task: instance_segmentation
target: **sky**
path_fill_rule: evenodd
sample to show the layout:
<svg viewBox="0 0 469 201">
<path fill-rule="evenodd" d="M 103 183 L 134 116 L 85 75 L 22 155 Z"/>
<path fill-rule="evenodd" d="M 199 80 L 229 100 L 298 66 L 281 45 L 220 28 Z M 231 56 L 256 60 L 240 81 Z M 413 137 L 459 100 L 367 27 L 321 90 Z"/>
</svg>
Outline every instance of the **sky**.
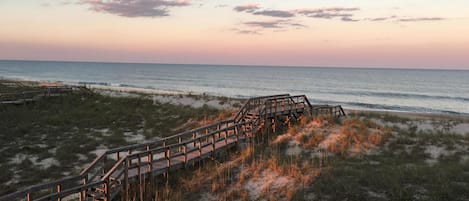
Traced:
<svg viewBox="0 0 469 201">
<path fill-rule="evenodd" d="M 450 69 L 469 69 L 469 0 L 463 0 L 294 0 L 283 1 L 275 0 L 80 0 L 0 0 L 0 60 L 48 60 L 159 63 L 196 64 L 259 65 L 291 66 L 417 68 Z"/>
</svg>

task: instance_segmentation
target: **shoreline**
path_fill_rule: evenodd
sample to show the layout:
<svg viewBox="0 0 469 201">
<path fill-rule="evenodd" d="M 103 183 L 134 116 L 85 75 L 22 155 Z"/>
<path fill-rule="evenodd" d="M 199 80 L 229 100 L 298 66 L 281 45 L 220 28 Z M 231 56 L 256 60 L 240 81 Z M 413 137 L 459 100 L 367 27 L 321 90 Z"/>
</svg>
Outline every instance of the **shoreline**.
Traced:
<svg viewBox="0 0 469 201">
<path fill-rule="evenodd" d="M 0 81 L 10 81 L 24 83 L 28 85 L 43 86 L 65 86 L 63 85 L 86 87 L 99 93 L 106 95 L 117 97 L 132 97 L 145 95 L 146 96 L 152 95 L 164 103 L 171 103 L 194 106 L 195 107 L 200 107 L 204 105 L 199 101 L 200 99 L 209 100 L 234 100 L 241 104 L 250 97 L 238 97 L 220 96 L 207 93 L 201 93 L 178 91 L 174 90 L 154 89 L 146 88 L 142 87 L 122 86 L 105 85 L 97 83 L 80 83 L 57 81 L 42 81 L 30 79 L 10 78 L 0 76 Z M 449 112 L 422 112 L 399 110 L 378 109 L 370 108 L 360 108 L 356 107 L 342 106 L 346 111 L 351 112 L 381 113 L 394 115 L 408 118 L 417 116 L 423 118 L 437 117 L 442 118 L 453 118 L 458 117 L 462 119 L 469 119 L 469 114 L 465 113 Z M 180 101 L 177 100 L 185 97 L 189 97 L 196 100 L 197 103 L 188 100 Z M 210 106 L 213 106 L 219 109 L 223 109 L 225 108 L 215 103 L 211 103 Z M 332 106 L 336 104 L 328 104 Z"/>
</svg>

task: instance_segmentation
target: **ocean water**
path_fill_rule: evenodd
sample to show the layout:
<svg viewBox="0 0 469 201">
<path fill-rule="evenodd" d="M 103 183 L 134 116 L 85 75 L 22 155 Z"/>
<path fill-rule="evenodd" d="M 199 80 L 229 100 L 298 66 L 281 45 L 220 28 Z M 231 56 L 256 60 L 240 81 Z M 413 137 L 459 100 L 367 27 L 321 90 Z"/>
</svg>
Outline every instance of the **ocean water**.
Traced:
<svg viewBox="0 0 469 201">
<path fill-rule="evenodd" d="M 105 63 L 77 62 L 19 61 L 0 61 L 0 77 L 44 81 L 62 81 L 68 83 L 91 83 L 102 85 L 156 89 L 183 92 L 203 93 L 233 97 L 248 97 L 283 93 L 298 94 L 305 94 L 314 104 L 340 104 L 347 108 L 358 109 L 432 113 L 454 113 L 469 114 L 469 71 L 458 70 L 421 70 L 397 69 L 334 68 L 278 67 L 252 66 L 194 65 L 159 64 Z"/>
</svg>

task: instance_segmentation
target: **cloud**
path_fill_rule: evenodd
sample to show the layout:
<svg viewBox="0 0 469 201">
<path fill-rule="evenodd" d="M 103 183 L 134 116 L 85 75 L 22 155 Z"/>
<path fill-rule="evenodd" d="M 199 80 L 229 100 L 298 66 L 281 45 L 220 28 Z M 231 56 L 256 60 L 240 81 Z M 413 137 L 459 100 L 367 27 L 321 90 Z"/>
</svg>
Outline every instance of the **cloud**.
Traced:
<svg viewBox="0 0 469 201">
<path fill-rule="evenodd" d="M 260 7 L 259 8 L 258 4 L 244 4 L 246 5 L 242 5 L 234 7 L 234 10 L 238 12 L 246 12 L 251 13 L 259 9 Z"/>
<path fill-rule="evenodd" d="M 264 10 L 260 11 L 257 11 L 252 13 L 252 14 L 257 15 L 269 16 L 273 17 L 277 17 L 286 18 L 293 17 L 296 15 L 293 13 L 288 11 L 276 10 Z"/>
<path fill-rule="evenodd" d="M 279 20 L 257 21 L 249 21 L 242 23 L 242 27 L 240 28 L 233 28 L 232 31 L 234 31 L 239 34 L 260 35 L 266 30 L 270 30 L 273 32 L 279 32 L 287 30 L 286 28 L 294 28 L 298 29 L 306 27 L 308 27 L 300 23 L 298 23 L 288 19 L 281 19 L 283 20 Z"/>
<path fill-rule="evenodd" d="M 307 17 L 315 18 L 330 19 L 339 19 L 343 21 L 350 22 L 360 21 L 359 20 L 353 19 L 354 14 L 352 14 L 353 12 L 360 11 L 360 8 L 352 7 L 351 8 L 345 7 L 330 7 L 332 8 L 311 9 L 301 9 L 295 10 L 295 12 L 301 15 L 303 15 Z"/>
<path fill-rule="evenodd" d="M 416 17 L 412 18 L 408 17 L 399 17 L 395 15 L 387 17 L 368 18 L 361 19 L 364 21 L 379 22 L 385 21 L 404 22 L 417 22 L 434 21 L 438 21 L 447 20 L 446 18 L 436 17 Z"/>
<path fill-rule="evenodd" d="M 446 18 L 436 17 L 421 17 L 419 18 L 404 18 L 398 19 L 398 21 L 403 22 L 412 22 L 429 21 L 439 21 L 446 20 Z"/>
<path fill-rule="evenodd" d="M 305 25 L 298 23 L 293 22 L 290 20 L 272 20 L 270 21 L 252 21 L 244 22 L 243 24 L 250 27 L 262 28 L 273 29 L 289 27 L 306 27 Z"/>
<path fill-rule="evenodd" d="M 90 5 L 90 9 L 94 11 L 113 14 L 125 17 L 154 17 L 169 16 L 169 7 L 176 7 L 187 6 L 191 3 L 187 0 L 129 0 L 81 0 L 79 4 L 85 4 Z"/>
<path fill-rule="evenodd" d="M 370 18 L 366 18 L 363 20 L 375 22 L 382 21 L 386 21 L 391 19 L 395 19 L 397 17 L 395 16 L 392 16 L 388 17 L 384 17 Z"/>
<path fill-rule="evenodd" d="M 259 31 L 255 30 L 239 29 L 236 28 L 232 29 L 232 30 L 239 34 L 250 35 L 261 35 L 261 33 Z"/>
<path fill-rule="evenodd" d="M 274 21 L 253 21 L 245 22 L 244 25 L 251 26 L 251 27 L 268 28 L 282 28 L 281 23 L 284 21 L 280 20 L 276 20 Z"/>
<path fill-rule="evenodd" d="M 352 17 L 350 17 L 345 16 L 341 18 L 342 21 L 347 22 L 357 22 L 361 20 L 350 18 Z"/>
<path fill-rule="evenodd" d="M 347 17 L 349 18 L 353 16 L 352 14 L 348 14 L 334 13 L 319 13 L 315 14 L 312 14 L 308 15 L 308 17 L 317 18 L 329 19 L 338 18 L 342 18 Z"/>
<path fill-rule="evenodd" d="M 445 20 L 445 18 L 431 17 L 418 17 L 414 18 L 406 17 L 408 18 L 399 17 L 395 15 L 383 17 L 368 18 L 358 17 L 356 13 L 362 10 L 357 7 L 340 7 L 318 8 L 308 8 L 292 10 L 281 10 L 265 9 L 256 4 L 247 4 L 234 7 L 234 11 L 248 13 L 252 15 L 258 15 L 279 18 L 286 18 L 284 19 L 265 21 L 249 21 L 242 23 L 242 29 L 234 29 L 237 33 L 244 34 L 260 34 L 265 30 L 271 30 L 274 32 L 287 30 L 295 27 L 298 28 L 308 27 L 300 23 L 295 23 L 298 17 L 302 16 L 310 18 L 326 19 L 331 20 L 339 20 L 343 22 L 358 22 L 362 21 L 377 22 L 412 22 Z"/>
<path fill-rule="evenodd" d="M 360 21 L 352 18 L 353 14 L 349 12 L 359 11 L 361 9 L 354 7 L 349 8 L 347 7 L 336 7 L 317 9 L 299 9 L 291 11 L 281 10 L 273 10 L 263 9 L 257 4 L 245 4 L 247 5 L 242 5 L 234 7 L 234 10 L 238 12 L 245 12 L 250 13 L 254 15 L 259 15 L 272 17 L 285 18 L 289 18 L 296 17 L 298 13 L 298 15 L 302 15 L 313 18 L 333 19 L 336 18 L 349 22 L 356 21 Z"/>
</svg>

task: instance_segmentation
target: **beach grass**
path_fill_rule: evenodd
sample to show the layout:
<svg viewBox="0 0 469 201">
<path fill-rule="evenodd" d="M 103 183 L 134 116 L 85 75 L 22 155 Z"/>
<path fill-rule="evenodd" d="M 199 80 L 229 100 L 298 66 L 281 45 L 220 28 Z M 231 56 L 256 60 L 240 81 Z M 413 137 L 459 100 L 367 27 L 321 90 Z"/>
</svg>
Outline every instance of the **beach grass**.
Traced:
<svg viewBox="0 0 469 201">
<path fill-rule="evenodd" d="M 388 116 L 382 121 L 397 122 L 408 122 L 407 128 L 392 127 L 393 134 L 387 142 L 377 151 L 370 154 L 365 154 L 358 157 L 336 157 L 332 162 L 329 169 L 323 171 L 308 191 L 317 200 L 442 200 L 469 200 L 469 162 L 468 158 L 469 136 L 438 129 L 426 130 L 419 130 L 415 122 L 407 118 L 401 118 L 397 116 Z M 377 118 L 372 115 L 365 115 L 365 118 Z"/>
<path fill-rule="evenodd" d="M 45 97 L 39 101 L 24 105 L 0 105 L 0 144 L 4 145 L 0 149 L 0 194 L 14 191 L 18 188 L 75 174 L 96 157 L 96 150 L 110 148 L 153 140 L 197 127 L 219 117 L 224 111 L 206 105 L 196 108 L 186 105 L 178 105 L 150 100 L 144 96 L 120 97 L 105 96 L 98 93 L 73 93 L 67 96 L 53 97 Z"/>
<path fill-rule="evenodd" d="M 430 122 L 432 129 L 421 129 L 422 119 L 405 117 L 386 113 L 380 114 L 364 112 L 352 115 L 345 119 L 326 118 L 328 122 L 322 129 L 304 130 L 314 123 L 315 119 L 307 119 L 270 137 L 270 144 L 251 144 L 244 149 L 219 160 L 205 162 L 201 168 L 194 170 L 183 170 L 171 175 L 168 184 L 160 186 L 160 196 L 168 200 L 185 200 L 189 199 L 210 200 L 469 200 L 469 194 L 469 135 L 454 132 L 450 129 L 441 127 L 449 122 L 469 123 L 458 118 L 433 118 Z M 316 154 L 319 149 L 334 130 L 342 134 L 346 140 L 338 140 L 329 147 L 323 156 Z M 291 154 L 296 146 L 303 148 L 297 153 Z M 383 131 L 378 139 L 375 134 L 377 129 Z M 362 147 L 361 151 L 355 152 L 358 147 Z M 291 144 L 295 139 L 298 145 Z"/>
</svg>

